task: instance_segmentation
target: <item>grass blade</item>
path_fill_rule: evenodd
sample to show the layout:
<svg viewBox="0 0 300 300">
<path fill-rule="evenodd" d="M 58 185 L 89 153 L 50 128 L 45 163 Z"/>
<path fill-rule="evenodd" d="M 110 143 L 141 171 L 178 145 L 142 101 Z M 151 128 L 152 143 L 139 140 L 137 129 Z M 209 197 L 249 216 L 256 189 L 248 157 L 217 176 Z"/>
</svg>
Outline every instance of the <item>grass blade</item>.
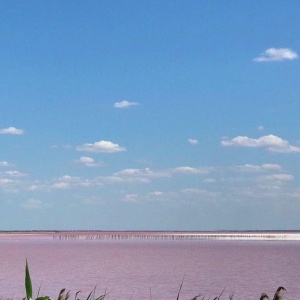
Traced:
<svg viewBox="0 0 300 300">
<path fill-rule="evenodd" d="M 78 300 L 77 297 L 80 292 L 81 294 L 81 291 L 77 291 L 75 295 L 75 300 Z"/>
<path fill-rule="evenodd" d="M 39 297 L 39 296 L 41 288 L 42 283 L 41 283 L 38 290 L 37 297 L 38 299 Z"/>
<path fill-rule="evenodd" d="M 177 297 L 177 300 L 179 300 L 180 291 L 181 291 L 183 285 L 184 279 L 183 277 L 183 279 L 179 289 Z"/>
<path fill-rule="evenodd" d="M 224 292 L 225 290 L 225 288 L 224 288 L 221 293 L 217 299 L 219 300 L 221 296 Z"/>
<path fill-rule="evenodd" d="M 87 298 L 86 300 L 90 300 L 94 298 L 93 297 L 95 293 L 96 287 L 90 292 L 90 293 Z"/>
<path fill-rule="evenodd" d="M 196 296 L 191 299 L 192 300 L 196 300 L 202 295 L 200 294 Z"/>
<path fill-rule="evenodd" d="M 25 284 L 26 296 L 27 300 L 32 299 L 32 293 L 33 295 L 32 288 L 32 284 L 30 276 L 28 264 L 27 259 L 26 259 L 25 276 Z"/>
</svg>

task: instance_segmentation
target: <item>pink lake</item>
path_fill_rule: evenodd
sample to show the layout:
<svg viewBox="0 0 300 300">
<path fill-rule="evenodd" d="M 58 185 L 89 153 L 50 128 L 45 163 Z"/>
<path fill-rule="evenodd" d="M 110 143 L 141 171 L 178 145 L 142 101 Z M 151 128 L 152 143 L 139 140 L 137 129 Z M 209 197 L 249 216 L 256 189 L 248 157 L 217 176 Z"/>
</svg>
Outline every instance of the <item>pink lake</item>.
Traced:
<svg viewBox="0 0 300 300">
<path fill-rule="evenodd" d="M 300 299 L 300 241 L 247 241 L 181 240 L 102 240 L 69 239 L 63 240 L 53 239 L 51 235 L 33 235 L 25 237 L 21 235 L 5 236 L 0 239 L 0 298 L 11 298 L 20 299 L 25 296 L 24 281 L 25 260 L 28 259 L 35 297 L 41 284 L 41 294 L 56 298 L 62 287 L 71 290 L 71 300 L 79 289 L 83 298 L 97 285 L 98 296 L 107 289 L 109 295 L 104 299 L 157 299 L 161 300 L 176 299 L 179 287 L 184 277 L 180 299 L 190 299 L 200 294 L 206 294 L 206 299 L 216 297 L 225 289 L 221 299 L 227 299 L 230 294 L 234 293 L 234 299 L 259 299 L 262 292 L 267 293 L 271 300 L 277 287 L 284 286 L 287 290 L 286 299 Z"/>
</svg>

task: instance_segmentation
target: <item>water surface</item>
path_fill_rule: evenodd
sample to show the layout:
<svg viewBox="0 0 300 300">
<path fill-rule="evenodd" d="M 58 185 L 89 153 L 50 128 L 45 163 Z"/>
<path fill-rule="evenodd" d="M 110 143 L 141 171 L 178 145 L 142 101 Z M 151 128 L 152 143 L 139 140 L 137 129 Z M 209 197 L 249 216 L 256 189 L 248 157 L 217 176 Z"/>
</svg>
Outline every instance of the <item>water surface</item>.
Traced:
<svg viewBox="0 0 300 300">
<path fill-rule="evenodd" d="M 235 293 L 234 299 L 259 299 L 261 293 L 266 292 L 269 296 L 273 295 L 278 286 L 284 286 L 288 291 L 286 299 L 300 299 L 300 243 L 296 241 L 240 241 L 174 240 L 170 241 L 162 240 L 63 240 L 39 238 L 17 238 L 0 240 L 0 297 L 13 297 L 19 299 L 24 297 L 24 273 L 25 259 L 28 258 L 35 294 L 41 284 L 41 293 L 56 297 L 61 288 L 66 288 L 72 292 L 72 298 L 79 289 L 84 296 L 97 285 L 97 290 L 100 295 L 106 288 L 109 293 L 106 299 L 152 299 L 157 299 L 161 300 L 176 299 L 179 287 L 184 277 L 180 299 L 190 299 L 199 294 L 215 297 L 225 288 L 224 296 L 220 299 L 228 299 L 229 294 Z"/>
</svg>

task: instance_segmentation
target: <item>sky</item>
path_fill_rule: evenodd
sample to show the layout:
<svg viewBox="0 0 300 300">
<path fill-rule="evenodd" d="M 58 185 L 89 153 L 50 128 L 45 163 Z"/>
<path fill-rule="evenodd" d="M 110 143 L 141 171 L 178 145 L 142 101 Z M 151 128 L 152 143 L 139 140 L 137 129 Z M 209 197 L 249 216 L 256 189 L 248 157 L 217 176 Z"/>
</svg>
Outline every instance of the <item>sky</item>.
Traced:
<svg viewBox="0 0 300 300">
<path fill-rule="evenodd" d="M 0 4 L 0 115 L 0 229 L 5 230 L 239 230 L 300 230 L 300 76 L 299 1 L 178 1 L 113 0 L 93 1 L 37 1 L 2 0 Z"/>
</svg>

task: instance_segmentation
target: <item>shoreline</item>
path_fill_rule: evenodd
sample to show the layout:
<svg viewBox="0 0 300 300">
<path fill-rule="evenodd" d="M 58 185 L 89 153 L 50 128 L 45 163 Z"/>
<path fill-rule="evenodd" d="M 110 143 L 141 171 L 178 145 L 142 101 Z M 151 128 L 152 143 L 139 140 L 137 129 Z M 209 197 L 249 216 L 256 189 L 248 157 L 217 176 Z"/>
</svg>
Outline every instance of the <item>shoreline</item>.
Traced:
<svg viewBox="0 0 300 300">
<path fill-rule="evenodd" d="M 280 241 L 300 241 L 300 231 L 292 230 L 294 231 L 212 231 L 110 231 L 88 230 L 53 230 L 55 231 L 47 230 L 33 230 L 19 231 L 0 231 L 0 239 L 42 239 L 65 240 L 143 240 L 252 240 L 271 241 L 269 240 Z"/>
</svg>

